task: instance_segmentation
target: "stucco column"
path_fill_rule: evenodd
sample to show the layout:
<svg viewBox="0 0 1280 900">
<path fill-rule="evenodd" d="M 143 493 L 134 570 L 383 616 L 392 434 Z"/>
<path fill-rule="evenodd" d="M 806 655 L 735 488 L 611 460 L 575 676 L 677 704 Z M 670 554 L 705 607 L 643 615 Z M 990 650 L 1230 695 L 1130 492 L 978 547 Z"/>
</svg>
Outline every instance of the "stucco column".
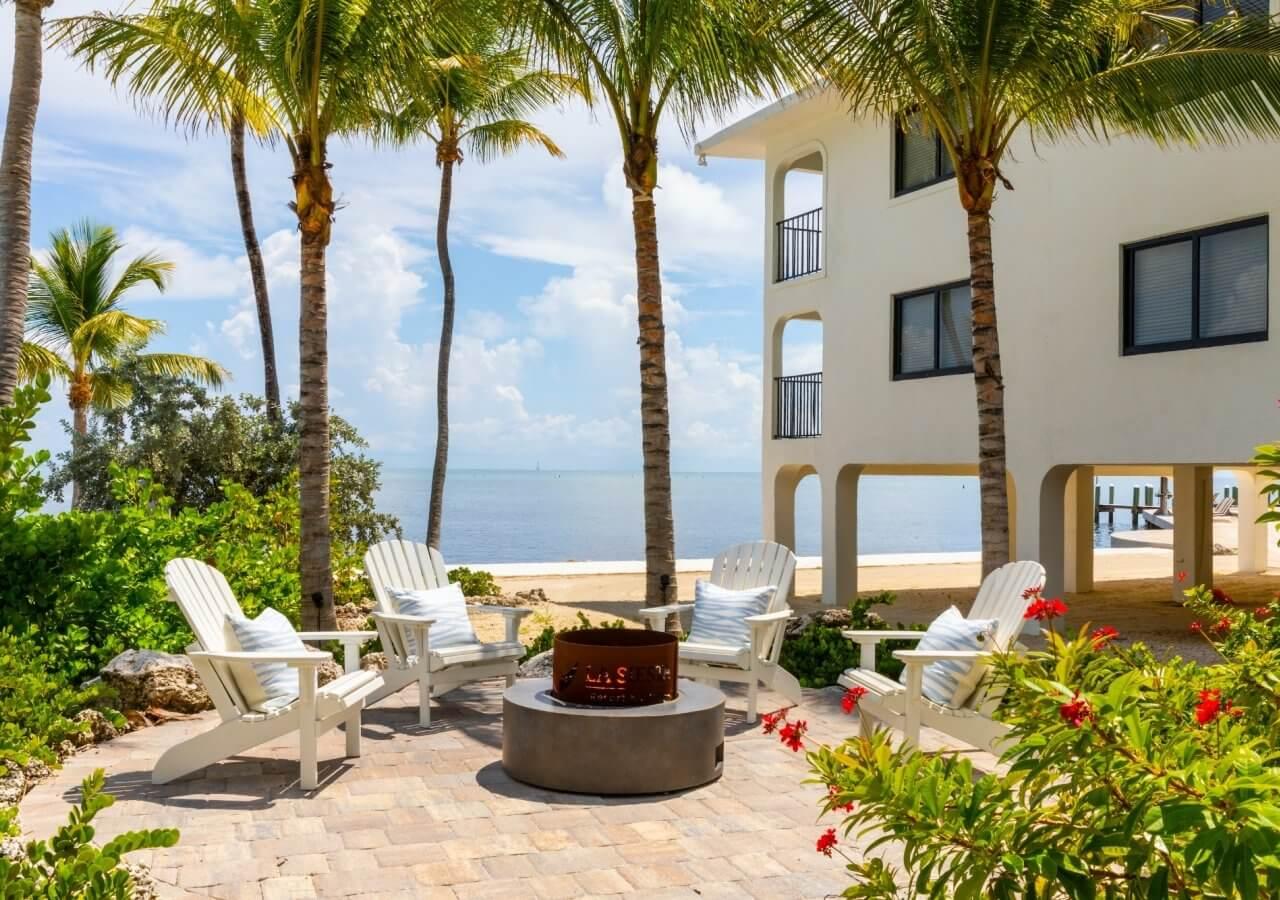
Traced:
<svg viewBox="0 0 1280 900">
<path fill-rule="evenodd" d="M 1172 599 L 1182 603 L 1184 589 L 1198 585 L 1211 586 L 1213 577 L 1212 566 L 1212 466 L 1175 465 L 1173 469 L 1173 504 L 1174 522 Z M 1185 572 L 1184 580 L 1179 581 L 1178 575 Z"/>
<path fill-rule="evenodd" d="M 1045 594 L 1050 596 L 1062 593 L 1064 588 L 1066 564 L 1064 545 L 1065 494 L 1067 481 L 1075 466 L 1056 466 L 1036 477 L 1019 479 L 1024 488 L 1018 493 L 1017 546 L 1016 559 L 1037 560 L 1046 570 Z"/>
<path fill-rule="evenodd" d="M 1093 591 L 1094 570 L 1094 468 L 1090 466 L 1079 466 L 1068 477 L 1065 488 L 1064 517 L 1064 569 L 1063 591 L 1077 593 Z"/>
<path fill-rule="evenodd" d="M 857 484 L 862 467 L 847 465 L 834 472 L 824 472 L 821 477 L 822 507 L 822 601 L 825 606 L 847 605 L 857 594 Z"/>
<path fill-rule="evenodd" d="M 766 540 L 774 541 L 789 548 L 794 552 L 796 547 L 795 530 L 795 492 L 801 476 L 788 467 L 780 467 L 772 479 L 764 478 L 763 532 Z"/>
<path fill-rule="evenodd" d="M 1270 523 L 1257 523 L 1257 518 L 1269 509 L 1261 492 L 1269 483 L 1269 479 L 1258 476 L 1254 469 L 1236 470 L 1239 498 L 1236 510 L 1238 518 L 1238 572 L 1251 574 L 1265 572 L 1268 567 L 1268 557 L 1274 534 L 1273 527 Z"/>
</svg>

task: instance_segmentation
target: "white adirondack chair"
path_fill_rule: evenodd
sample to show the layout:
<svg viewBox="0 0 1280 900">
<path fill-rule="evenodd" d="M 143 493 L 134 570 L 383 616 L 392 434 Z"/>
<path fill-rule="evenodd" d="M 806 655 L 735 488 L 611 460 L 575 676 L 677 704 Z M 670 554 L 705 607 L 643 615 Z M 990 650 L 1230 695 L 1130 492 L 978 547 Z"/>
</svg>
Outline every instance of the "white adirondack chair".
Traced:
<svg viewBox="0 0 1280 900">
<path fill-rule="evenodd" d="M 363 560 L 378 605 L 373 616 L 389 664 L 383 675 L 384 683 L 369 700 L 370 705 L 415 683 L 420 687 L 419 720 L 425 726 L 430 724 L 430 697 L 438 697 L 462 684 L 499 677 L 512 685 L 524 648 L 519 639 L 520 621 L 533 610 L 489 605 L 468 605 L 468 612 L 504 616 L 506 633 L 503 642 L 467 644 L 430 649 L 430 619 L 399 614 L 387 588 L 430 590 L 449 584 L 442 554 L 424 544 L 401 540 L 389 540 L 370 547 Z M 417 655 L 409 651 L 415 646 L 421 649 Z"/>
<path fill-rule="evenodd" d="M 979 748 L 995 752 L 1008 728 L 991 717 L 1001 698 L 982 681 L 963 707 L 953 708 L 938 704 L 921 695 L 924 666 L 934 662 L 953 660 L 977 660 L 991 654 L 983 651 L 937 651 L 903 650 L 893 654 L 906 665 L 906 685 L 875 672 L 875 649 L 880 640 L 920 640 L 923 631 L 873 630 L 847 630 L 841 633 L 860 646 L 860 666 L 846 670 L 837 681 L 846 688 L 862 687 L 869 691 L 858 703 L 862 735 L 870 737 L 876 720 L 901 730 L 907 743 L 917 745 L 922 724 Z M 1029 601 L 1023 596 L 1027 590 L 1043 586 L 1046 570 L 1036 561 L 1016 561 L 1005 565 L 985 577 L 967 617 L 971 619 L 996 619 L 998 624 L 992 642 L 992 652 L 1002 652 L 1014 647 L 1027 622 L 1023 617 Z"/>
<path fill-rule="evenodd" d="M 300 785 L 305 790 L 314 790 L 318 785 L 317 737 L 337 725 L 346 725 L 346 757 L 360 756 L 361 711 L 365 700 L 382 682 L 377 673 L 359 670 L 359 642 L 376 637 L 376 632 L 298 632 L 301 640 L 337 640 L 343 642 L 346 673 L 323 687 L 317 685 L 317 666 L 332 659 L 331 653 L 311 650 L 295 653 L 229 651 L 224 628 L 228 616 L 241 617 L 242 611 L 224 576 L 216 569 L 194 559 L 175 559 L 164 567 L 170 598 L 178 604 L 197 639 L 187 651 L 222 720 L 218 726 L 165 750 L 153 770 L 153 784 L 164 784 L 291 732 L 298 731 L 300 752 Z M 284 663 L 299 670 L 299 697 L 291 703 L 269 712 L 254 711 L 245 701 L 230 665 L 238 663 Z"/>
<path fill-rule="evenodd" d="M 777 588 L 766 613 L 745 619 L 750 625 L 750 644 L 740 647 L 682 641 L 679 652 L 679 675 L 700 681 L 744 683 L 748 685 L 747 722 L 755 722 L 757 715 L 757 697 L 760 684 L 779 692 L 793 704 L 802 702 L 801 687 L 797 679 L 778 664 L 786 622 L 793 614 L 788 604 L 793 586 L 796 558 L 788 548 L 776 543 L 764 541 L 734 545 L 714 560 L 710 582 L 731 591 L 770 586 Z M 669 615 L 691 613 L 695 603 L 679 603 L 639 610 L 649 628 L 662 629 Z"/>
</svg>

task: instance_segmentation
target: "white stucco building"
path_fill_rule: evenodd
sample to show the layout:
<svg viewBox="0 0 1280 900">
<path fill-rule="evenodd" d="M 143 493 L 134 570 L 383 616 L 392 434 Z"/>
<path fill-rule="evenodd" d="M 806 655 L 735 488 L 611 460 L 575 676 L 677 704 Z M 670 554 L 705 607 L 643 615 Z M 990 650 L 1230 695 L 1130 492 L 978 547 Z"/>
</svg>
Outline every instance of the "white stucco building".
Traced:
<svg viewBox="0 0 1280 900">
<path fill-rule="evenodd" d="M 1016 189 L 998 191 L 993 227 L 997 306 L 1006 390 L 1007 444 L 1015 557 L 1040 559 L 1049 573 L 1049 590 L 1090 590 L 1093 577 L 1093 492 L 1095 475 L 1166 474 L 1173 478 L 1175 533 L 1170 575 L 1185 571 L 1191 583 L 1212 581 L 1212 479 L 1214 468 L 1240 470 L 1240 570 L 1265 570 L 1270 535 L 1252 522 L 1261 509 L 1249 461 L 1256 445 L 1280 437 L 1280 354 L 1270 328 L 1280 291 L 1268 259 L 1280 253 L 1280 145 L 1257 143 L 1225 148 L 1160 149 L 1150 142 L 1121 137 L 1108 144 L 1016 142 L 1004 172 Z M 969 363 L 966 221 L 954 185 L 930 137 L 902 137 L 889 121 L 853 120 L 837 96 L 820 93 L 784 99 L 699 143 L 702 156 L 763 160 L 765 173 L 763 492 L 765 536 L 794 546 L 794 491 L 800 478 L 816 473 L 822 488 L 823 601 L 845 603 L 857 588 L 859 476 L 871 474 L 976 474 L 977 435 L 974 390 Z M 783 330 L 798 319 L 821 320 L 823 372 L 783 379 Z M 820 208 L 797 216 L 786 195 L 797 170 L 820 176 Z"/>
</svg>

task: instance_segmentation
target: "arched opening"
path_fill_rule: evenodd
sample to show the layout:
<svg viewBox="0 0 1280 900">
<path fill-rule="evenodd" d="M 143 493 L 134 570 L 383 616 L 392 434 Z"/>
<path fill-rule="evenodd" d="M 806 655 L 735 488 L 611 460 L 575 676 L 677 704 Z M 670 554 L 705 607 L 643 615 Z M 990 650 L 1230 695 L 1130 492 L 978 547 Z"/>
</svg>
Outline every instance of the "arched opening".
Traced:
<svg viewBox="0 0 1280 900">
<path fill-rule="evenodd" d="M 811 438 L 821 436 L 822 430 L 823 324 L 816 312 L 780 320 L 774 330 L 772 369 L 773 385 L 772 412 L 772 437 L 776 439 Z"/>
<path fill-rule="evenodd" d="M 767 524 L 771 526 L 771 539 L 790 548 L 799 556 L 815 556 L 821 553 L 821 489 L 816 469 L 808 465 L 786 465 L 779 468 L 774 479 L 772 494 L 772 515 Z"/>
<path fill-rule="evenodd" d="M 820 147 L 814 145 L 800 151 L 791 159 L 779 167 L 775 175 L 773 207 L 775 226 L 775 282 L 782 282 L 821 272 L 824 266 L 823 213 L 825 186 L 825 155 Z"/>
</svg>

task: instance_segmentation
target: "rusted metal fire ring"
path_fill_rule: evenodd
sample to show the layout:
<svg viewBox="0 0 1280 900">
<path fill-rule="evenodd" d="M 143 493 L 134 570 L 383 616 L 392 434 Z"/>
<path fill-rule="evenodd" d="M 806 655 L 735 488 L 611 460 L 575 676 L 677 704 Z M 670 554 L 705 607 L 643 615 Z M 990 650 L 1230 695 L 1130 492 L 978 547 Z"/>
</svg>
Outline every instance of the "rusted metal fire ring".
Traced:
<svg viewBox="0 0 1280 900">
<path fill-rule="evenodd" d="M 562 633 L 555 638 L 553 656 L 552 695 L 561 702 L 591 706 L 612 707 L 644 706 L 675 700 L 677 693 L 679 643 L 675 635 L 652 630 L 596 628 Z"/>
</svg>

